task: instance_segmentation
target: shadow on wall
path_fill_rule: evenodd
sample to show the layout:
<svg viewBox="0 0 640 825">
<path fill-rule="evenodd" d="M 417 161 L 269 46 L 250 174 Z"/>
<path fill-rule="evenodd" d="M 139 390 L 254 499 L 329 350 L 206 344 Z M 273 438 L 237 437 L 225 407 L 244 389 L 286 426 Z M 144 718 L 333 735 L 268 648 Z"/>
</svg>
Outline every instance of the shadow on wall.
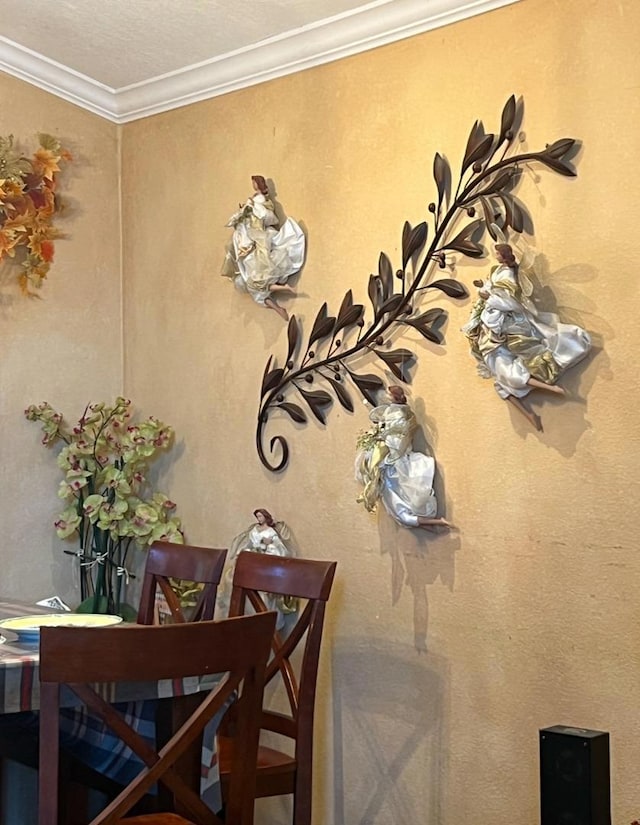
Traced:
<svg viewBox="0 0 640 825">
<path fill-rule="evenodd" d="M 439 579 L 449 590 L 453 590 L 455 575 L 455 552 L 459 549 L 460 539 L 455 531 L 408 529 L 400 527 L 384 513 L 380 513 L 378 525 L 381 551 L 389 554 L 391 561 L 391 586 L 392 604 L 397 604 L 405 586 L 409 588 L 413 597 L 414 646 L 420 652 L 427 652 L 428 621 L 429 617 L 427 586 L 433 584 Z"/>
<path fill-rule="evenodd" d="M 334 825 L 406 825 L 410 823 L 441 821 L 441 800 L 446 796 L 442 777 L 446 775 L 444 762 L 448 748 L 448 725 L 444 699 L 449 679 L 447 661 L 438 656 L 419 657 L 410 645 L 394 645 L 391 640 L 366 637 L 338 637 L 333 644 L 332 674 L 334 753 Z"/>
</svg>

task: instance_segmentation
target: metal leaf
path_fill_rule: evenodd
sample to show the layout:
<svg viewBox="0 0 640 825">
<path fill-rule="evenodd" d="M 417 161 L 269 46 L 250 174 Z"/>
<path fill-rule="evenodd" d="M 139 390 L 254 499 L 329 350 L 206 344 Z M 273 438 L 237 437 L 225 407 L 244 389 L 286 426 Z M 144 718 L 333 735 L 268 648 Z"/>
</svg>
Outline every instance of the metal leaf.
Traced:
<svg viewBox="0 0 640 825">
<path fill-rule="evenodd" d="M 285 371 L 281 368 L 275 368 L 265 375 L 262 386 L 262 394 L 263 396 L 278 385 L 282 379 Z"/>
<path fill-rule="evenodd" d="M 319 311 L 314 322 L 308 345 L 310 346 L 317 341 L 329 335 L 333 330 L 336 318 L 327 315 L 327 303 L 325 302 Z"/>
<path fill-rule="evenodd" d="M 334 333 L 336 333 L 342 329 L 350 326 L 357 322 L 364 314 L 364 307 L 360 304 L 353 304 L 352 290 L 348 290 L 344 297 L 339 310 L 335 324 Z"/>
<path fill-rule="evenodd" d="M 265 385 L 268 373 L 269 373 L 271 365 L 273 359 L 273 355 L 270 355 L 265 367 L 263 374 L 261 393 L 261 396 L 264 396 L 265 392 Z"/>
<path fill-rule="evenodd" d="M 405 251 L 407 248 L 410 241 L 411 231 L 412 233 L 412 227 L 410 221 L 405 221 L 403 228 L 402 237 L 403 262 L 403 266 L 407 266 L 406 265 L 405 256 Z M 409 257 L 406 260 L 409 261 Z"/>
<path fill-rule="evenodd" d="M 368 295 L 371 301 L 374 311 L 377 311 L 381 296 L 381 290 L 379 277 L 371 274 L 369 278 L 368 289 Z"/>
<path fill-rule="evenodd" d="M 483 222 L 480 220 L 475 220 L 465 226 L 458 235 L 457 235 L 443 247 L 446 249 L 451 249 L 457 251 L 470 257 L 482 257 L 484 253 L 482 246 L 471 240 L 471 236 L 482 227 Z"/>
<path fill-rule="evenodd" d="M 417 319 L 410 319 L 404 322 L 415 329 L 428 340 L 437 344 L 442 344 L 442 336 L 436 331 L 432 329 L 429 323 L 422 323 Z"/>
<path fill-rule="evenodd" d="M 576 171 L 567 163 L 543 153 L 542 153 L 537 157 L 542 163 L 560 174 L 566 176 L 576 176 Z"/>
<path fill-rule="evenodd" d="M 327 379 L 330 383 L 341 405 L 350 412 L 354 411 L 353 403 L 349 393 L 343 382 L 339 381 L 327 375 Z"/>
<path fill-rule="evenodd" d="M 505 208 L 505 222 L 507 226 L 511 226 L 515 232 L 521 233 L 524 229 L 525 217 L 525 213 L 517 201 L 512 195 L 502 193 L 501 198 Z"/>
<path fill-rule="evenodd" d="M 438 194 L 438 206 L 440 206 L 446 198 L 448 202 L 448 188 L 450 177 L 450 171 L 448 161 L 437 152 L 434 157 L 433 173 L 437 188 Z"/>
<path fill-rule="evenodd" d="M 320 423 L 325 424 L 325 420 L 323 407 L 332 403 L 332 398 L 325 390 L 319 390 L 307 391 L 298 386 L 299 393 L 303 396 L 311 411 Z"/>
<path fill-rule="evenodd" d="M 380 308 L 380 315 L 387 313 L 392 313 L 396 311 L 402 304 L 405 300 L 405 296 L 401 294 L 395 294 L 386 301 Z"/>
<path fill-rule="evenodd" d="M 288 343 L 287 362 L 292 358 L 298 341 L 299 333 L 296 317 L 293 314 L 289 321 L 287 332 L 288 336 Z"/>
<path fill-rule="evenodd" d="M 501 193 L 499 196 L 503 204 L 505 212 L 505 226 L 512 226 L 513 220 L 513 199 L 511 196 L 504 193 Z"/>
<path fill-rule="evenodd" d="M 500 133 L 498 143 L 501 144 L 506 137 L 507 132 L 511 131 L 515 122 L 516 108 L 516 103 L 515 96 L 512 94 L 506 102 L 502 112 Z"/>
<path fill-rule="evenodd" d="M 476 220 L 469 223 L 455 236 L 454 241 L 458 241 L 469 238 L 480 228 L 482 224 L 482 220 Z"/>
<path fill-rule="evenodd" d="M 503 170 L 491 181 L 487 187 L 477 193 L 475 197 L 480 197 L 498 193 L 505 189 L 512 184 L 517 176 L 514 174 L 514 170 Z"/>
<path fill-rule="evenodd" d="M 546 148 L 545 154 L 555 159 L 560 159 L 570 151 L 577 142 L 573 139 L 566 138 L 557 140 Z"/>
<path fill-rule="evenodd" d="M 426 242 L 428 233 L 428 227 L 426 222 L 422 222 L 412 229 L 410 224 L 406 221 L 403 231 L 403 239 L 402 244 L 403 252 L 402 256 L 403 260 L 403 268 L 405 268 L 413 255 L 421 251 Z"/>
<path fill-rule="evenodd" d="M 393 293 L 393 271 L 391 263 L 387 255 L 383 252 L 380 252 L 378 267 L 380 283 L 382 286 L 382 295 L 384 301 Z"/>
<path fill-rule="evenodd" d="M 403 368 L 407 365 L 409 361 L 415 358 L 414 353 L 407 349 L 402 348 L 390 351 L 385 351 L 374 349 L 374 353 L 380 358 L 397 378 L 402 381 L 408 382 L 403 372 Z"/>
<path fill-rule="evenodd" d="M 525 214 L 515 198 L 512 201 L 512 227 L 515 232 L 522 233 L 524 229 Z"/>
<path fill-rule="evenodd" d="M 364 316 L 364 308 L 362 304 L 355 304 L 348 309 L 341 319 L 339 315 L 335 325 L 334 333 L 336 333 L 340 330 L 348 327 L 358 322 Z"/>
<path fill-rule="evenodd" d="M 441 308 L 435 307 L 428 310 L 424 313 L 409 320 L 410 323 L 417 322 L 424 324 L 433 324 L 446 317 L 446 312 Z"/>
<path fill-rule="evenodd" d="M 283 410 L 297 423 L 306 423 L 307 419 L 306 415 L 300 406 L 296 404 L 288 402 L 282 402 L 277 405 L 277 407 Z"/>
<path fill-rule="evenodd" d="M 320 327 L 328 316 L 328 307 L 327 302 L 324 302 L 317 314 L 313 325 L 309 340 L 309 346 L 316 340 L 314 337 Z"/>
<path fill-rule="evenodd" d="M 481 197 L 480 201 L 483 211 L 487 230 L 494 241 L 497 241 L 497 235 L 494 228 L 495 216 L 495 210 L 492 203 L 489 198 Z"/>
<path fill-rule="evenodd" d="M 370 403 L 375 406 L 378 402 L 376 395 L 385 385 L 378 375 L 370 374 L 359 375 L 349 371 L 349 375 L 351 379 L 358 388 L 363 397 Z"/>
<path fill-rule="evenodd" d="M 482 246 L 470 240 L 464 240 L 456 243 L 452 242 L 444 248 L 453 250 L 472 258 L 480 258 L 484 256 L 484 250 Z"/>
<path fill-rule="evenodd" d="M 484 127 L 481 121 L 476 121 L 470 133 L 462 166 L 462 174 L 475 162 L 484 159 L 490 150 L 494 140 L 494 134 L 489 134 L 485 135 Z"/>
<path fill-rule="evenodd" d="M 440 279 L 440 280 L 433 282 L 426 287 L 428 290 L 434 288 L 440 290 L 448 296 L 457 299 L 468 297 L 468 292 L 464 284 L 452 279 Z"/>
<path fill-rule="evenodd" d="M 345 294 L 342 301 L 337 317 L 337 322 L 340 323 L 341 319 L 345 313 L 347 313 L 353 304 L 353 298 L 352 291 L 350 288 Z"/>
</svg>

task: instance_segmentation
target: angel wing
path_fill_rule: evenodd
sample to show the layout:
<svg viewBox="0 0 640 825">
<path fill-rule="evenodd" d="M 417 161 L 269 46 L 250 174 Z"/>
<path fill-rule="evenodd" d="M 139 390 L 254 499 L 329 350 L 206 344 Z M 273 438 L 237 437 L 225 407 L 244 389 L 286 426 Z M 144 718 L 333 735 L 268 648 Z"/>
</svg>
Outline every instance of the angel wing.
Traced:
<svg viewBox="0 0 640 825">
<path fill-rule="evenodd" d="M 529 277 L 527 270 L 519 269 L 518 270 L 518 280 L 521 288 L 522 294 L 525 298 L 530 299 L 533 294 L 534 289 L 533 284 Z M 533 272 L 530 269 L 529 272 Z"/>
<path fill-rule="evenodd" d="M 235 537 L 230 544 L 228 556 L 228 561 L 235 560 L 235 559 L 240 551 L 251 546 L 249 534 L 254 525 L 252 525 L 247 529 Z"/>
<path fill-rule="evenodd" d="M 281 539 L 285 542 L 291 539 L 291 532 L 288 526 L 285 522 L 281 521 L 277 521 L 275 524 L 275 528 Z"/>
</svg>

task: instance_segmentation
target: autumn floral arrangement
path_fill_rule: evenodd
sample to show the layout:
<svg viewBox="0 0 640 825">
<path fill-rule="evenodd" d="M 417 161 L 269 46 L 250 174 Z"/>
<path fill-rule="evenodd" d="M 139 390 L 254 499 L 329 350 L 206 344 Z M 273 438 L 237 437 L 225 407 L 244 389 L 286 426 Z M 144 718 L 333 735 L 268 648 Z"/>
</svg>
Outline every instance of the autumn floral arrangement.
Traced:
<svg viewBox="0 0 640 825">
<path fill-rule="evenodd" d="M 56 194 L 56 173 L 60 171 L 60 162 L 71 160 L 71 155 L 54 136 L 46 134 L 39 134 L 39 147 L 30 158 L 23 155 L 15 148 L 13 136 L 0 137 L 0 262 L 7 257 L 18 258 L 22 271 L 18 278 L 21 290 L 26 294 L 34 294 L 33 290 L 40 288 L 49 271 L 54 254 L 54 240 L 61 235 L 53 224 L 55 215 L 60 212 L 60 204 Z"/>
<path fill-rule="evenodd" d="M 160 539 L 183 544 L 180 520 L 172 514 L 176 505 L 161 493 L 151 491 L 146 476 L 148 465 L 159 452 L 168 448 L 173 437 L 173 429 L 152 416 L 138 423 L 132 422 L 129 401 L 119 396 L 112 407 L 101 403 L 88 405 L 74 428 L 65 427 L 63 416 L 45 402 L 37 406 L 32 405 L 24 412 L 28 420 L 41 422 L 44 435 L 42 443 L 47 446 L 64 443 L 57 456 L 57 462 L 64 475 L 57 495 L 67 503 L 55 523 L 57 534 L 61 539 L 78 538 L 78 551 L 67 551 L 79 559 L 82 602 L 78 612 L 119 614 L 128 619 L 136 617 L 133 609 L 123 601 L 125 586 L 129 579 L 128 558 L 132 543 L 147 546 Z"/>
</svg>

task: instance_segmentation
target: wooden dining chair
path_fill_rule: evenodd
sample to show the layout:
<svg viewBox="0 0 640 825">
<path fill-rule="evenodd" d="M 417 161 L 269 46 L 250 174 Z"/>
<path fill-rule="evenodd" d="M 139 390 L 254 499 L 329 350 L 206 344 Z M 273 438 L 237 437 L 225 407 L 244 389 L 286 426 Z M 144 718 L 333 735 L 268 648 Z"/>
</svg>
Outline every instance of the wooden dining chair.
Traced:
<svg viewBox="0 0 640 825">
<path fill-rule="evenodd" d="M 253 825 L 255 770 L 265 669 L 275 625 L 275 613 L 226 620 L 158 626 L 134 626 L 118 628 L 42 628 L 40 644 L 40 667 L 41 699 L 40 722 L 39 825 L 58 825 L 60 688 L 64 683 L 131 748 L 146 766 L 89 825 L 170 825 L 221 825 L 221 821 L 201 800 L 198 792 L 189 786 L 176 768 L 176 762 L 192 748 L 199 747 L 203 728 L 236 692 L 240 695 L 235 705 L 239 723 L 226 807 L 225 825 Z M 172 679 L 220 674 L 213 687 L 163 748 L 156 753 L 96 691 L 97 684 Z M 149 814 L 128 820 L 122 817 L 158 782 L 171 790 L 178 814 Z"/>
<path fill-rule="evenodd" d="M 293 740 L 292 754 L 261 745 L 258 750 L 256 797 L 294 794 L 293 825 L 310 825 L 312 800 L 313 723 L 318 666 L 326 602 L 329 597 L 337 563 L 259 554 L 245 551 L 239 554 L 235 568 L 229 615 L 242 616 L 248 608 L 259 614 L 268 610 L 261 593 L 293 596 L 306 601 L 293 628 L 286 636 L 275 630 L 272 641 L 272 656 L 267 666 L 265 685 L 279 675 L 284 683 L 290 709 L 288 713 L 280 713 L 263 708 L 261 728 Z M 218 757 L 223 799 L 229 799 L 237 739 L 233 707 L 228 713 L 218 735 Z M 291 661 L 294 652 L 301 661 L 297 669 Z"/>
<path fill-rule="evenodd" d="M 150 625 L 155 623 L 157 617 L 156 594 L 163 594 L 172 623 L 213 620 L 217 593 L 228 550 L 160 541 L 152 543 L 147 553 L 137 620 L 138 624 Z M 101 774 L 71 753 L 64 756 L 63 767 L 68 776 L 67 789 L 63 800 L 65 809 L 79 808 L 86 809 L 88 802 L 87 794 L 93 790 L 113 798 L 121 789 L 121 784 Z M 171 584 L 171 580 L 187 581 L 201 586 L 194 608 L 186 615 L 177 595 Z M 158 704 L 156 721 L 159 743 L 167 738 L 166 732 L 171 720 L 172 708 L 170 699 Z"/>
<path fill-rule="evenodd" d="M 189 621 L 209 620 L 213 618 L 217 592 L 228 550 L 157 541 L 149 549 L 146 561 L 137 622 L 144 625 L 154 624 L 156 601 L 156 594 L 159 590 L 166 600 L 173 622 L 183 623 L 187 620 L 175 591 L 171 585 L 170 579 L 192 582 L 202 585 L 193 610 L 189 616 Z"/>
</svg>

